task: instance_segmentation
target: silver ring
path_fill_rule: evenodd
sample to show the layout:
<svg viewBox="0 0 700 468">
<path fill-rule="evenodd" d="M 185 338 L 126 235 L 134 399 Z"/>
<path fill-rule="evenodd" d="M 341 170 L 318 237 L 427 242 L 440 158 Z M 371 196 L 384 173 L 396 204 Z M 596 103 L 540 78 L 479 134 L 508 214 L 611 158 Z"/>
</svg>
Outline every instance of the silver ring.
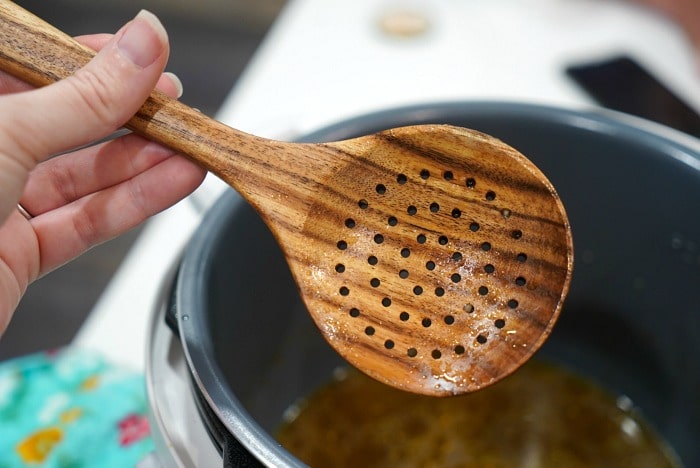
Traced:
<svg viewBox="0 0 700 468">
<path fill-rule="evenodd" d="M 18 203 L 17 205 L 17 209 L 23 217 L 24 216 L 26 220 L 31 220 L 33 217 L 22 205 Z"/>
</svg>

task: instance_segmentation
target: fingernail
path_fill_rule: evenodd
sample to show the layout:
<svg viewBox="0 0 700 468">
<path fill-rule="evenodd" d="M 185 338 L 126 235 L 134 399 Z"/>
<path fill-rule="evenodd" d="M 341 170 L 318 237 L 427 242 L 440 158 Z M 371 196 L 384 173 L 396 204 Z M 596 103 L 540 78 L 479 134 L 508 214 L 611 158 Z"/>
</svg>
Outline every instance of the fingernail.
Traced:
<svg viewBox="0 0 700 468">
<path fill-rule="evenodd" d="M 184 90 L 183 85 L 181 81 L 178 76 L 171 72 L 166 72 L 162 74 L 166 76 L 167 76 L 176 89 L 177 95 L 176 93 L 176 98 L 180 98 L 183 94 Z"/>
<path fill-rule="evenodd" d="M 141 10 L 135 18 L 126 26 L 121 38 L 117 42 L 118 47 L 125 57 L 139 67 L 144 68 L 150 65 L 160 56 L 167 41 L 167 33 L 156 16 L 145 10 Z"/>
</svg>

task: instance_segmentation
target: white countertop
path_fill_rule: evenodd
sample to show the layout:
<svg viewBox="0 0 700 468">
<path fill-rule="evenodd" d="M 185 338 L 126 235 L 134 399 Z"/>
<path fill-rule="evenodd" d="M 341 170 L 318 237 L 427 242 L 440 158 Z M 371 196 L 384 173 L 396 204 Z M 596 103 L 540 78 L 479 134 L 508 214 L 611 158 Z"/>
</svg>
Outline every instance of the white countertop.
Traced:
<svg viewBox="0 0 700 468">
<path fill-rule="evenodd" d="M 297 0 L 290 3 L 221 110 L 220 119 L 245 131 L 289 135 L 301 134 L 346 117 L 405 104 L 462 99 L 495 99 L 567 105 L 586 105 L 589 101 L 562 73 L 566 64 L 606 56 L 616 52 L 630 54 L 690 101 L 700 105 L 698 90 L 700 67 L 693 60 L 693 52 L 676 25 L 654 13 L 623 1 L 605 0 L 433 0 L 396 1 L 358 0 L 352 2 L 309 0 Z M 427 19 L 428 26 L 425 34 L 411 38 L 400 38 L 383 33 L 379 25 L 380 20 L 394 11 L 417 11 Z"/>
<path fill-rule="evenodd" d="M 429 102 L 463 100 L 503 100 L 558 105 L 568 107 L 591 107 L 591 101 L 562 74 L 566 64 L 622 53 L 635 58 L 693 107 L 700 109 L 700 66 L 694 59 L 694 52 L 682 32 L 666 18 L 621 0 L 357 0 L 290 0 L 218 113 L 217 119 L 242 130 L 269 138 L 288 139 L 352 116 L 392 107 Z M 158 291 L 200 219 L 203 211 L 226 187 L 211 175 L 194 195 L 149 222 L 74 341 L 76 345 L 100 351 L 116 362 L 143 370 L 148 319 L 155 310 Z M 409 38 L 388 34 L 381 24 L 383 18 L 408 13 L 424 21 L 425 31 Z"/>
</svg>

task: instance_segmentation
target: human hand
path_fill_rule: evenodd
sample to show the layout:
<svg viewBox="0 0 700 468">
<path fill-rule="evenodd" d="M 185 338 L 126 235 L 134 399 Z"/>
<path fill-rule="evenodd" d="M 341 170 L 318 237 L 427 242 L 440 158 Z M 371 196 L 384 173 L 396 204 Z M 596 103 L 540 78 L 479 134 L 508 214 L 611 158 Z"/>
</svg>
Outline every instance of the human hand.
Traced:
<svg viewBox="0 0 700 468">
<path fill-rule="evenodd" d="M 142 12 L 113 36 L 107 35 L 86 36 L 78 40 L 100 52 L 89 64 L 66 80 L 35 90 L 8 75 L 0 74 L 0 335 L 4 332 L 12 314 L 28 285 L 34 280 L 81 254 L 91 247 L 125 232 L 188 195 L 202 182 L 205 172 L 193 163 L 165 148 L 135 135 L 126 135 L 113 140 L 51 158 L 55 154 L 85 145 L 110 135 L 127 121 L 137 110 L 156 86 L 176 98 L 180 92 L 179 81 L 171 75 L 162 74 L 169 52 L 167 36 L 157 19 L 149 13 Z M 19 202 L 33 216 L 28 220 L 16 209 Z"/>
</svg>

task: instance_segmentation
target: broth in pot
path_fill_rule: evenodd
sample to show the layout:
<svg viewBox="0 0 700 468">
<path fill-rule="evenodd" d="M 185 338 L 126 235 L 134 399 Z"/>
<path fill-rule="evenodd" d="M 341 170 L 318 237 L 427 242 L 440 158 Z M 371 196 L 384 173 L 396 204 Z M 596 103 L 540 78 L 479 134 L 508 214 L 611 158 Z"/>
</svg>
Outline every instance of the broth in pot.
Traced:
<svg viewBox="0 0 700 468">
<path fill-rule="evenodd" d="M 284 423 L 277 436 L 279 441 L 298 458 L 313 467 L 329 466 L 474 467 L 667 467 L 672 468 L 681 466 L 676 456 L 625 396 L 616 397 L 595 384 L 561 367 L 535 360 L 524 365 L 518 372 L 489 388 L 467 395 L 444 398 L 427 397 L 396 390 L 377 382 L 354 369 L 340 368 L 332 382 L 286 411 Z"/>
</svg>

